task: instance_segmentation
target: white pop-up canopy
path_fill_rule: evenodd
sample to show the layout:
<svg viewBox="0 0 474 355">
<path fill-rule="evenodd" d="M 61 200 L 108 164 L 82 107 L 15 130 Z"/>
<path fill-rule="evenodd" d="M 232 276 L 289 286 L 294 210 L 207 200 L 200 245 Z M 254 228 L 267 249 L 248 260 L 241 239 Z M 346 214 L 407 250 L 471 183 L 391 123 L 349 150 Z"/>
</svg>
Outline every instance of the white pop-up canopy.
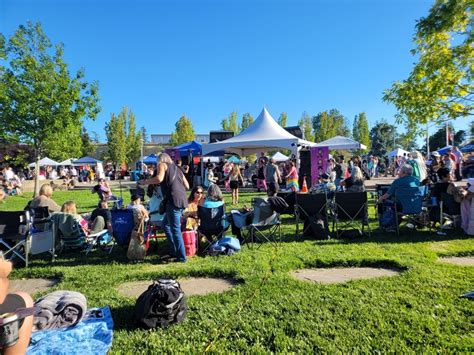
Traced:
<svg viewBox="0 0 474 355">
<path fill-rule="evenodd" d="M 46 157 L 39 160 L 39 166 L 55 166 L 59 165 L 59 163 L 47 157 Z M 35 167 L 36 162 L 33 162 L 28 165 L 30 168 Z"/>
<path fill-rule="evenodd" d="M 280 152 L 276 152 L 271 158 L 275 160 L 275 162 L 283 162 L 289 160 L 289 157 L 288 157 Z"/>
<path fill-rule="evenodd" d="M 241 156 L 268 150 L 274 148 L 283 148 L 291 150 L 296 153 L 298 148 L 302 146 L 313 146 L 314 143 L 304 140 L 294 136 L 283 128 L 275 121 L 265 107 L 252 125 L 247 128 L 238 135 L 220 142 L 205 144 L 202 145 L 202 155 L 206 155 L 213 152 L 220 151 L 235 153 Z"/>
<path fill-rule="evenodd" d="M 63 161 L 58 164 L 58 165 L 63 166 L 68 166 L 73 165 L 75 159 L 67 159 Z"/>
<path fill-rule="evenodd" d="M 341 136 L 336 136 L 334 137 L 326 140 L 322 142 L 316 144 L 316 146 L 323 147 L 329 147 L 329 149 L 340 150 L 366 149 L 368 148 L 364 145 L 350 138 Z"/>
<path fill-rule="evenodd" d="M 409 152 L 401 148 L 397 148 L 388 154 L 389 157 L 393 157 L 402 156 L 405 154 L 409 154 Z"/>
</svg>

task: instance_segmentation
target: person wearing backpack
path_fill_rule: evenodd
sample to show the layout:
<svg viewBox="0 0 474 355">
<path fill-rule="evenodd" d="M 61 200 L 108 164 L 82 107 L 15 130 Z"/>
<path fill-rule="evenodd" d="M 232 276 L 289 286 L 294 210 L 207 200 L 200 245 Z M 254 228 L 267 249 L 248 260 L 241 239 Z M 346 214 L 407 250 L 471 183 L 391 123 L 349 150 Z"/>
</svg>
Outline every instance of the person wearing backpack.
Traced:
<svg viewBox="0 0 474 355">
<path fill-rule="evenodd" d="M 188 207 L 188 202 L 186 190 L 189 189 L 189 184 L 182 171 L 171 159 L 169 155 L 165 153 L 161 153 L 158 158 L 159 160 L 157 175 L 152 178 L 138 181 L 139 185 L 160 184 L 164 198 L 165 212 L 165 216 L 162 227 L 167 237 L 171 247 L 171 255 L 179 262 L 186 262 L 186 253 L 181 231 L 181 220 L 184 209 Z"/>
</svg>

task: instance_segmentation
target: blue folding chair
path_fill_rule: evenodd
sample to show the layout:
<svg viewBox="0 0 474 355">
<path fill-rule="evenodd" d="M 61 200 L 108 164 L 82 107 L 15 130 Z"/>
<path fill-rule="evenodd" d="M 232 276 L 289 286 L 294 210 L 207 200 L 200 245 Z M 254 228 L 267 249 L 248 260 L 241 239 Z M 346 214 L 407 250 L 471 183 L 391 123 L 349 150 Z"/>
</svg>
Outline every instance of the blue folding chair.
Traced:
<svg viewBox="0 0 474 355">
<path fill-rule="evenodd" d="M 425 187 L 415 187 L 397 188 L 395 195 L 395 215 L 397 234 L 399 237 L 399 231 L 401 222 L 411 222 L 415 225 L 420 221 L 416 219 L 421 215 L 423 208 L 424 191 Z"/>
<path fill-rule="evenodd" d="M 130 240 L 131 233 L 135 227 L 133 209 L 111 209 L 113 235 L 118 245 L 128 245 Z"/>
</svg>

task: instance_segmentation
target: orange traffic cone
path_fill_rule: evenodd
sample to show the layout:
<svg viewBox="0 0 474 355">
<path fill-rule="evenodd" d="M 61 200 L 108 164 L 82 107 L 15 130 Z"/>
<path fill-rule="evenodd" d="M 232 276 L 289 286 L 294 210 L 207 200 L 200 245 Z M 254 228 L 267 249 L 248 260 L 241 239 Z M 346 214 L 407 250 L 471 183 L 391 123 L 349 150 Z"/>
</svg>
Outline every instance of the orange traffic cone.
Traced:
<svg viewBox="0 0 474 355">
<path fill-rule="evenodd" d="M 306 181 L 306 176 L 304 176 L 303 179 L 303 184 L 300 192 L 303 193 L 308 193 L 308 189 Z"/>
</svg>

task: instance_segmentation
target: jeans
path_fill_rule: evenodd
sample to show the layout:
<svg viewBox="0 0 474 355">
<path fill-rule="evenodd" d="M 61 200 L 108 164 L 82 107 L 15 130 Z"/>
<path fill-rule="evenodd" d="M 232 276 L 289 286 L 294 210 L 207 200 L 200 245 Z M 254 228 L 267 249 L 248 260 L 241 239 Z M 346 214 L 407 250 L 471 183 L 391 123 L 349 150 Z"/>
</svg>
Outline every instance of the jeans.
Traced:
<svg viewBox="0 0 474 355">
<path fill-rule="evenodd" d="M 163 219 L 163 223 L 162 227 L 165 233 L 170 244 L 170 249 L 171 255 L 177 258 L 177 261 L 184 262 L 186 261 L 186 255 L 184 243 L 181 232 L 181 220 L 182 214 L 184 209 L 175 207 L 172 202 L 173 201 L 168 201 L 166 208 L 165 218 Z"/>
</svg>

